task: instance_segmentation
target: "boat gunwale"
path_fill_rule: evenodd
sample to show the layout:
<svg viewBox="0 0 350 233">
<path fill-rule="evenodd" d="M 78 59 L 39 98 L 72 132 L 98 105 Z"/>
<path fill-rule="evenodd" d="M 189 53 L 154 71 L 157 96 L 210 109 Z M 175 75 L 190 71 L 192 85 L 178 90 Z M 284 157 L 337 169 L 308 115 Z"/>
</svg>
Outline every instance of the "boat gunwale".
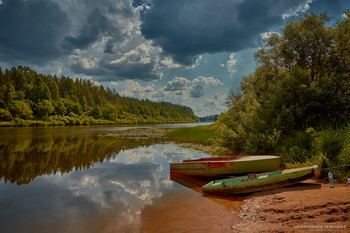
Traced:
<svg viewBox="0 0 350 233">
<path fill-rule="evenodd" d="M 251 155 L 253 156 L 247 155 L 243 155 L 245 156 L 228 156 L 227 158 L 223 156 L 224 157 L 211 157 L 196 159 L 191 159 L 170 163 L 170 165 L 177 164 L 182 164 L 201 163 L 199 164 L 208 163 L 217 163 L 236 162 L 244 162 L 262 160 L 272 160 L 277 159 L 282 160 L 282 156 L 266 155 Z M 249 159 L 244 159 L 244 158 L 248 158 Z"/>
</svg>

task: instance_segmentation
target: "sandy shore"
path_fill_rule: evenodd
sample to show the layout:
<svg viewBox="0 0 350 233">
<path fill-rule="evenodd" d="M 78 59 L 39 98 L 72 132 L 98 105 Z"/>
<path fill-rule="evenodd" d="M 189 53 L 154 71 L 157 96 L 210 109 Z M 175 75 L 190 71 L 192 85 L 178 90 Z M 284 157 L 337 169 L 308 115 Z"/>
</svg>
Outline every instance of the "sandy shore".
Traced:
<svg viewBox="0 0 350 233">
<path fill-rule="evenodd" d="M 340 184 L 336 184 L 335 188 L 330 188 L 328 184 L 322 184 L 318 183 L 313 180 L 309 180 L 294 186 L 266 191 L 253 194 L 245 199 L 239 210 L 237 215 L 233 215 L 231 228 L 233 232 L 316 232 L 350 232 L 350 185 Z"/>
</svg>

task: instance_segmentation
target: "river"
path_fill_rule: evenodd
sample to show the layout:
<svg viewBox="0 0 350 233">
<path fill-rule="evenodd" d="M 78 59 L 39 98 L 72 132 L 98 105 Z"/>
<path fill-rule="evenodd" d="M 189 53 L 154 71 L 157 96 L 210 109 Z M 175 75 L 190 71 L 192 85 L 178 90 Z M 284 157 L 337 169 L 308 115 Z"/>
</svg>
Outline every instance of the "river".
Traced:
<svg viewBox="0 0 350 233">
<path fill-rule="evenodd" d="M 203 197 L 199 190 L 200 186 L 194 182 L 186 187 L 182 185 L 181 179 L 170 178 L 169 162 L 193 158 L 208 157 L 209 155 L 181 147 L 163 138 L 158 138 L 153 135 L 146 137 L 119 137 L 117 131 L 139 128 L 190 127 L 197 124 L 177 124 L 173 125 L 139 126 L 135 127 L 57 127 L 0 128 L 0 232 L 13 233 L 57 233 L 67 232 L 81 233 L 100 232 L 104 233 L 121 232 L 210 232 L 227 227 L 230 215 L 239 205 L 239 201 L 231 198 Z"/>
</svg>

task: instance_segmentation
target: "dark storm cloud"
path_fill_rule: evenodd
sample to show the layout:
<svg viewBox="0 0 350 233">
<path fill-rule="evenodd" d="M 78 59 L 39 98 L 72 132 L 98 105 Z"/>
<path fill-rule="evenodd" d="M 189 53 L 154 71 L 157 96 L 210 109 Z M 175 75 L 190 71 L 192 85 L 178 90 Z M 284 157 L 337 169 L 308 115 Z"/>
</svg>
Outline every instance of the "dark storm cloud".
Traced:
<svg viewBox="0 0 350 233">
<path fill-rule="evenodd" d="M 47 0 L 32 0 L 28 1 L 24 0 L 3 0 L 0 6 L 0 60 L 7 61 L 29 61 L 36 64 L 44 63 L 49 59 L 54 59 L 64 54 L 64 51 L 60 48 L 60 43 L 66 35 L 66 32 L 70 25 L 70 22 L 66 14 L 61 9 L 58 4 L 52 2 Z"/>
<path fill-rule="evenodd" d="M 102 64 L 104 68 L 108 69 L 107 75 L 109 72 L 111 76 L 98 79 L 98 81 L 107 81 L 124 80 L 129 79 L 136 80 L 151 81 L 156 80 L 161 78 L 162 74 L 157 70 L 156 66 L 157 65 L 153 62 L 145 64 L 140 63 L 130 64 L 126 63 L 112 64 Z"/>
<path fill-rule="evenodd" d="M 114 42 L 113 40 L 109 40 L 106 44 L 104 51 L 104 53 L 106 53 L 113 54 Z"/>
<path fill-rule="evenodd" d="M 257 46 L 260 38 L 260 34 L 283 22 L 283 15 L 288 16 L 303 8 L 308 1 L 306 0 L 287 1 L 281 0 L 266 0 L 262 1 L 250 0 L 240 1 L 236 0 L 209 1 L 211 0 L 195 0 L 191 1 L 183 0 L 153 0 L 150 10 L 145 10 L 142 14 L 142 20 L 141 31 L 146 39 L 152 39 L 156 45 L 159 45 L 167 55 L 172 55 L 176 62 L 187 65 L 192 65 L 200 54 L 223 52 L 232 52 L 239 51 L 246 48 Z"/>
<path fill-rule="evenodd" d="M 110 26 L 107 17 L 101 14 L 100 10 L 96 8 L 87 18 L 87 22 L 86 23 L 82 28 L 79 35 L 76 37 L 66 37 L 64 43 L 64 47 L 69 49 L 73 48 L 84 49 L 86 48 L 94 42 L 98 40 L 100 35 L 106 31 L 110 30 Z"/>
<path fill-rule="evenodd" d="M 66 37 L 63 44 L 63 47 L 69 50 L 76 49 L 85 49 L 92 44 L 100 39 L 102 35 L 109 36 L 112 38 L 107 43 L 104 52 L 107 53 L 113 53 L 113 43 L 119 41 L 123 41 L 126 37 L 118 27 L 114 26 L 114 22 L 106 17 L 106 13 L 102 13 L 99 8 L 95 8 L 89 15 L 87 18 L 86 23 L 81 29 L 79 35 L 75 37 Z M 114 14 L 121 14 L 120 10 L 111 7 L 107 12 Z"/>
<path fill-rule="evenodd" d="M 349 9 L 349 0 L 331 0 L 333 1 L 327 0 L 315 0 L 317 1 L 313 1 L 310 5 L 310 10 L 313 12 L 317 13 L 321 13 L 328 12 L 326 13 L 330 16 L 338 16 L 343 13 L 348 9 Z"/>
<path fill-rule="evenodd" d="M 125 80 L 129 79 L 134 80 L 153 81 L 161 78 L 162 74 L 157 70 L 156 65 L 154 61 L 146 64 L 138 63 L 131 64 L 124 62 L 114 64 L 110 64 L 110 62 L 102 61 L 95 67 L 91 68 L 87 68 L 83 66 L 80 62 L 76 62 L 71 65 L 71 70 L 79 74 L 83 74 L 87 75 L 96 76 L 95 80 L 100 82 L 104 82 L 120 80 Z"/>
</svg>

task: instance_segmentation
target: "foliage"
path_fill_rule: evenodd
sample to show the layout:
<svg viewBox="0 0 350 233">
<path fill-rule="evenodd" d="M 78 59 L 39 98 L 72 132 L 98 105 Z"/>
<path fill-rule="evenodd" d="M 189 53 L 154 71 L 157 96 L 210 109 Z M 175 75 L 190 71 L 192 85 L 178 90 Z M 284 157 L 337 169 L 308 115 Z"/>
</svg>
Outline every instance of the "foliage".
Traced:
<svg viewBox="0 0 350 233">
<path fill-rule="evenodd" d="M 54 108 L 51 102 L 50 101 L 45 99 L 45 100 L 39 102 L 36 107 L 37 113 L 37 115 L 44 119 L 46 119 L 48 116 L 49 115 L 54 112 Z"/>
<path fill-rule="evenodd" d="M 6 109 L 4 109 L 0 108 L 0 120 L 3 121 L 11 121 L 13 118 L 10 112 Z"/>
<path fill-rule="evenodd" d="M 229 94 L 229 110 L 219 118 L 220 125 L 218 131 L 221 136 L 221 144 L 232 149 L 244 151 L 248 153 L 271 153 L 276 152 L 276 147 L 285 136 L 292 135 L 311 127 L 319 129 L 330 126 L 340 126 L 346 124 L 350 118 L 349 108 L 350 104 L 350 54 L 340 46 L 349 42 L 350 20 L 344 19 L 332 26 L 328 26 L 329 18 L 325 15 L 310 14 L 295 22 L 291 22 L 284 28 L 282 36 L 276 33 L 266 38 L 261 48 L 256 54 L 256 58 L 259 65 L 254 73 L 244 79 L 238 92 Z"/>
<path fill-rule="evenodd" d="M 343 165 L 350 164 L 350 126 L 338 129 L 328 128 L 317 132 L 312 129 L 312 133 L 308 132 L 299 132 L 295 135 L 282 142 L 280 153 L 283 155 L 284 162 L 287 168 L 297 167 L 301 165 L 308 165 L 317 164 L 321 169 L 325 169 L 322 175 L 326 175 L 326 171 L 331 170 L 340 179 L 345 179 L 346 177 L 350 177 L 350 166 L 342 167 Z"/>
<path fill-rule="evenodd" d="M 79 79 L 73 80 L 68 77 L 63 76 L 59 78 L 55 76 L 39 74 L 28 67 L 19 66 L 16 68 L 6 69 L 3 73 L 0 67 L 0 119 L 10 121 L 16 118 L 19 118 L 11 123 L 18 126 L 33 125 L 30 119 L 48 121 L 45 125 L 76 125 L 99 124 L 128 124 L 161 123 L 195 122 L 200 120 L 194 114 L 191 108 L 165 102 L 153 102 L 149 100 L 141 100 L 129 97 L 122 97 L 113 89 L 103 87 L 94 85 L 91 81 Z"/>
<path fill-rule="evenodd" d="M 217 139 L 221 145 L 237 152 L 252 154 L 263 154 L 274 153 L 284 155 L 287 164 L 302 164 L 312 161 L 325 166 L 333 166 L 349 160 L 348 143 L 344 138 L 345 130 L 350 118 L 350 11 L 346 11 L 347 16 L 331 25 L 329 17 L 325 14 L 308 14 L 294 22 L 289 22 L 283 30 L 282 36 L 276 32 L 265 39 L 260 49 L 255 55 L 258 66 L 253 74 L 244 78 L 238 91 L 229 93 L 228 104 L 230 109 L 219 117 L 217 133 L 221 136 Z"/>
<path fill-rule="evenodd" d="M 31 108 L 28 103 L 22 100 L 18 101 L 13 101 L 11 105 L 9 107 L 11 113 L 13 117 L 18 118 L 24 119 L 28 119 L 32 118 L 33 112 Z"/>
</svg>

